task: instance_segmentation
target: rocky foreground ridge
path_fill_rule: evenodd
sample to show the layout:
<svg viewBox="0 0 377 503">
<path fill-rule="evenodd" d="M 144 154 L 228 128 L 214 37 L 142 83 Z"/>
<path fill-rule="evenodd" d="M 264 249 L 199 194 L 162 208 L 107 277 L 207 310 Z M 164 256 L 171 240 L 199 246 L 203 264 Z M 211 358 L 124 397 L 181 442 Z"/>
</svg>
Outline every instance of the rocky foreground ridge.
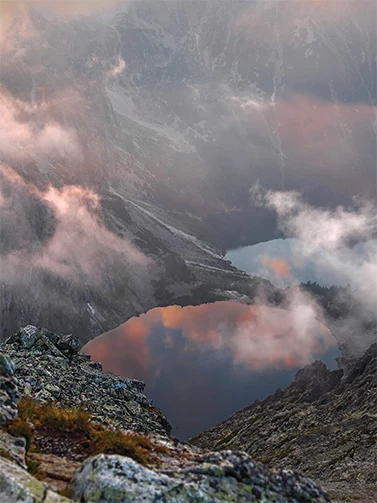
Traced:
<svg viewBox="0 0 377 503">
<path fill-rule="evenodd" d="M 162 414 L 143 393 L 145 386 L 143 382 L 133 379 L 125 379 L 108 372 L 103 372 L 100 362 L 90 362 L 90 356 L 79 352 L 80 344 L 77 338 L 72 335 L 59 336 L 49 331 L 31 326 L 27 326 L 19 332 L 10 337 L 1 348 L 2 353 L 10 357 L 16 366 L 16 375 L 20 392 L 39 401 L 55 402 L 64 407 L 83 407 L 99 422 L 113 427 L 141 431 L 148 431 L 164 435 L 170 433 L 171 427 Z"/>
<path fill-rule="evenodd" d="M 279 389 L 273 395 L 262 401 L 258 400 L 234 414 L 227 420 L 192 439 L 193 444 L 206 449 L 241 449 L 270 467 L 296 470 L 312 478 L 328 489 L 330 495 L 337 501 L 360 501 L 370 503 L 377 501 L 377 344 L 373 344 L 362 357 L 352 360 L 339 359 L 340 369 L 329 371 L 322 362 L 317 361 L 298 371 L 292 384 L 284 390 Z"/>
<path fill-rule="evenodd" d="M 294 472 L 285 470 L 271 471 L 242 452 L 228 450 L 212 452 L 182 443 L 169 436 L 169 425 L 161 413 L 143 394 L 144 384 L 138 381 L 118 377 L 102 371 L 99 364 L 90 361 L 90 357 L 78 352 L 79 342 L 72 336 L 59 336 L 48 331 L 29 326 L 9 338 L 0 348 L 0 500 L 9 503 L 65 503 L 76 501 L 84 503 L 147 502 L 201 502 L 326 503 L 330 501 L 326 493 L 310 480 Z"/>
</svg>

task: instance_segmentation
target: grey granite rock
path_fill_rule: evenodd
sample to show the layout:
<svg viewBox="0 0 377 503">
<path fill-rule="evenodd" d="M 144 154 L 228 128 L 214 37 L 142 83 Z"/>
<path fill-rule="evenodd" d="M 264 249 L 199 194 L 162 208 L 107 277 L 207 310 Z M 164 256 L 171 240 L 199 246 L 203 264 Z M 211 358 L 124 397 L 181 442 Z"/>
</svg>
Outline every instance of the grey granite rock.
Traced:
<svg viewBox="0 0 377 503">
<path fill-rule="evenodd" d="M 3 354 L 0 354 L 0 375 L 3 376 L 11 376 L 14 374 L 15 370 L 15 366 L 12 360 L 8 357 Z"/>
<path fill-rule="evenodd" d="M 25 459 L 26 449 L 26 441 L 23 437 L 16 438 L 11 435 L 5 431 L 0 430 L 0 455 L 18 464 L 22 468 L 26 469 L 26 463 Z"/>
<path fill-rule="evenodd" d="M 70 500 L 49 490 L 48 486 L 37 480 L 20 467 L 10 461 L 0 457 L 0 501 L 3 503 L 68 503 Z"/>
<path fill-rule="evenodd" d="M 28 325 L 21 331 L 20 335 L 20 339 L 22 346 L 23 347 L 28 349 L 29 348 L 33 346 L 37 340 L 39 333 L 38 334 L 38 330 L 35 326 Z"/>
<path fill-rule="evenodd" d="M 23 437 L 16 438 L 4 431 L 0 430 L 0 455 L 18 464 L 22 468 L 26 469 L 26 463 L 25 459 L 26 449 L 26 441 Z"/>
<path fill-rule="evenodd" d="M 84 503 L 145 503 L 158 501 L 166 503 L 170 502 L 179 503 L 191 502 L 202 503 L 219 503 L 223 502 L 246 503 L 328 503 L 330 500 L 327 495 L 310 480 L 290 471 L 271 472 L 243 453 L 226 451 L 219 453 L 205 454 L 172 470 L 153 470 L 143 467 L 134 461 L 125 457 L 100 455 L 85 462 L 75 477 L 72 484 L 73 498 Z"/>
<path fill-rule="evenodd" d="M 57 348 L 61 350 L 61 351 L 65 351 L 69 354 L 76 354 L 79 350 L 81 346 L 80 342 L 78 338 L 71 334 L 67 334 L 60 337 L 56 344 Z"/>
</svg>

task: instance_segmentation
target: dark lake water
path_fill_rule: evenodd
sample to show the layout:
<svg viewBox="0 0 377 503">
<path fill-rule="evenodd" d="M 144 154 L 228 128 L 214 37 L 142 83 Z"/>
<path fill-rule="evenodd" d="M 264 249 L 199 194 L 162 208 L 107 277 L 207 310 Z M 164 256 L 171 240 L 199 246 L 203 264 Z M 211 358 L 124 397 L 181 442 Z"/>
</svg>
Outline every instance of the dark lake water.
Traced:
<svg viewBox="0 0 377 503">
<path fill-rule="evenodd" d="M 171 306 L 152 310 L 138 318 L 133 318 L 118 328 L 93 340 L 84 347 L 84 351 L 92 355 L 93 360 L 101 361 L 105 369 L 126 377 L 138 378 L 147 382 L 146 393 L 164 413 L 173 427 L 173 434 L 183 440 L 220 422 L 238 409 L 246 406 L 256 399 L 262 399 L 275 392 L 278 387 L 284 388 L 292 381 L 297 370 L 314 359 L 321 359 L 334 368 L 338 352 L 333 337 L 325 326 L 319 323 L 305 306 L 297 306 L 291 311 L 261 306 L 251 306 L 229 301 L 192 307 Z"/>
</svg>

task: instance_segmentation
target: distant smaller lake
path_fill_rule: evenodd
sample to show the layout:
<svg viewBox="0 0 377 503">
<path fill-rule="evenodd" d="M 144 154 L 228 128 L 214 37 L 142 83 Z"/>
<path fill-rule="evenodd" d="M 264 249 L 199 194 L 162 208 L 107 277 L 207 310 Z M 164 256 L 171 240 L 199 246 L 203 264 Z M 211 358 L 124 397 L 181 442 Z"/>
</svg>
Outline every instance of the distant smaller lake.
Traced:
<svg viewBox="0 0 377 503">
<path fill-rule="evenodd" d="M 344 273 L 342 265 L 348 261 L 342 255 L 341 260 L 336 260 L 341 251 L 332 256 L 328 251 L 319 248 L 309 256 L 298 239 L 279 239 L 269 241 L 228 251 L 226 256 L 234 266 L 251 274 L 267 279 L 277 286 L 283 288 L 295 284 L 304 283 L 310 281 L 326 286 L 336 285 L 345 287 L 350 280 Z M 358 244 L 349 249 L 353 260 L 358 259 L 362 261 L 369 252 L 369 246 L 374 241 Z M 347 254 L 347 249 L 342 251 Z"/>
</svg>

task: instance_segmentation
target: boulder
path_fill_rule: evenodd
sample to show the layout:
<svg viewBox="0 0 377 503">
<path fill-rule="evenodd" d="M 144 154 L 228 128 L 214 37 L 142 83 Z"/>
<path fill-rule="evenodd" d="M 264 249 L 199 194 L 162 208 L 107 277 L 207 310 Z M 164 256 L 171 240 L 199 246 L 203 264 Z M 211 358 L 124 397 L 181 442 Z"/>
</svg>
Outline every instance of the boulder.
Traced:
<svg viewBox="0 0 377 503">
<path fill-rule="evenodd" d="M 14 375 L 15 370 L 15 366 L 12 360 L 7 356 L 1 353 L 0 354 L 0 375 L 3 376 L 10 376 Z"/>
<path fill-rule="evenodd" d="M 26 469 L 25 454 L 26 456 L 26 441 L 23 437 L 16 438 L 4 431 L 0 430 L 0 456 L 4 457 L 18 464 L 22 468 Z"/>
<path fill-rule="evenodd" d="M 31 325 L 27 325 L 18 332 L 12 335 L 5 343 L 10 344 L 18 343 L 22 348 L 29 349 L 34 345 L 39 338 L 40 334 L 40 330 L 36 327 Z"/>
<path fill-rule="evenodd" d="M 204 454 L 193 461 L 189 461 L 179 466 L 175 465 L 170 468 L 165 465 L 163 470 L 151 469 L 142 466 L 131 459 L 115 455 L 100 455 L 87 460 L 75 476 L 71 487 L 73 499 L 85 503 L 145 503 L 157 501 L 164 502 L 185 503 L 192 500 L 198 503 L 219 503 L 224 501 L 238 503 L 266 502 L 283 503 L 330 503 L 328 495 L 310 480 L 290 471 L 271 472 L 260 464 L 255 462 L 247 454 L 228 451 Z"/>
<path fill-rule="evenodd" d="M 27 456 L 38 464 L 39 480 L 40 480 L 48 484 L 53 491 L 58 492 L 66 490 L 68 485 L 71 481 L 75 472 L 80 468 L 80 463 L 69 459 L 51 454 L 46 454 L 35 452 L 31 452 Z"/>
<path fill-rule="evenodd" d="M 71 334 L 67 334 L 60 337 L 56 344 L 57 348 L 62 351 L 66 352 L 69 354 L 76 354 L 79 350 L 81 346 L 80 342 L 78 338 Z"/>
<path fill-rule="evenodd" d="M 70 500 L 51 491 L 47 486 L 33 477 L 26 471 L 15 464 L 5 459 L 0 457 L 0 501 L 6 503 L 69 503 Z"/>
</svg>

